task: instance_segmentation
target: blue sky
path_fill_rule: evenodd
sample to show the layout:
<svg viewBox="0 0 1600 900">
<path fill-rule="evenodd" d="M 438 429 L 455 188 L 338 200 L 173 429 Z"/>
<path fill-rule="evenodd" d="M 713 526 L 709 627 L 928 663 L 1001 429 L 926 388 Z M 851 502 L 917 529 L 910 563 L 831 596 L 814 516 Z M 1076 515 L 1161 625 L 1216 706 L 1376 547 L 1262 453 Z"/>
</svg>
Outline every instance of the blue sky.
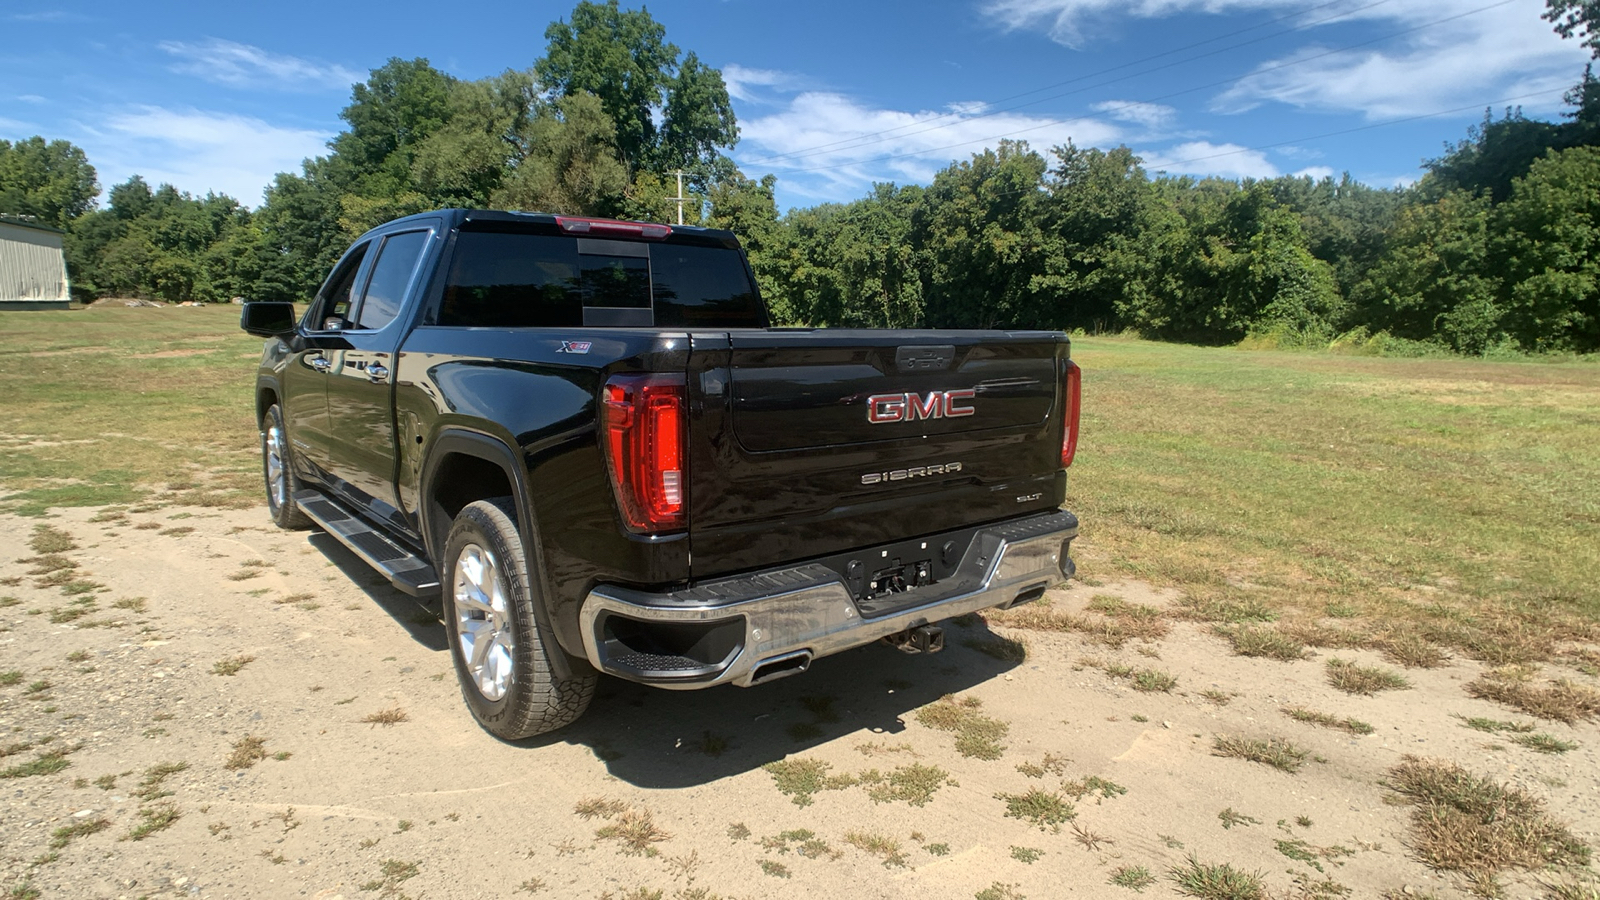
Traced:
<svg viewBox="0 0 1600 900">
<path fill-rule="evenodd" d="M 748 175 L 777 174 L 781 208 L 855 199 L 877 181 L 924 183 L 949 162 L 1013 136 L 1043 150 L 1071 139 L 1081 146 L 1131 145 L 1152 171 L 1236 177 L 1349 172 L 1372 185 L 1406 183 L 1420 175 L 1419 163 L 1465 135 L 1487 106 L 1519 105 L 1530 115 L 1553 118 L 1562 111 L 1561 93 L 1579 79 L 1587 53 L 1552 33 L 1539 0 L 936 0 L 916 3 L 665 0 L 647 5 L 674 43 L 724 71 L 743 135 L 733 155 Z M 223 191 L 254 207 L 275 171 L 293 170 L 339 130 L 351 83 L 391 56 L 423 56 L 453 75 L 469 79 L 528 65 L 543 52 L 545 26 L 570 12 L 572 3 L 457 4 L 213 3 L 21 4 L 0 1 L 0 27 L 10 38 L 0 50 L 0 138 L 61 137 L 84 147 L 106 188 L 135 173 L 197 193 Z"/>
</svg>

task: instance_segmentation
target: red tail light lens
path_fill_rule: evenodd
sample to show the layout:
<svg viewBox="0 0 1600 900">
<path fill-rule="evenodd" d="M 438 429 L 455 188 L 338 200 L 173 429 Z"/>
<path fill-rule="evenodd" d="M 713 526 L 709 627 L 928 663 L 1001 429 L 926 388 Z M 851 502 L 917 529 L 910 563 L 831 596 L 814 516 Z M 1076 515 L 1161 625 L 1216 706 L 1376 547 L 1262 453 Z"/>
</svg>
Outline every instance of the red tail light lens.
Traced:
<svg viewBox="0 0 1600 900">
<path fill-rule="evenodd" d="M 603 440 L 607 454 L 614 491 L 627 526 L 634 532 L 651 533 L 683 529 L 686 524 L 686 452 L 687 406 L 685 380 L 682 376 L 656 374 L 615 376 L 603 387 L 602 402 Z"/>
<path fill-rule="evenodd" d="M 1081 369 L 1075 362 L 1068 360 L 1064 384 L 1065 402 L 1065 428 L 1061 453 L 1062 468 L 1070 467 L 1074 458 L 1079 435 L 1081 388 Z"/>
</svg>

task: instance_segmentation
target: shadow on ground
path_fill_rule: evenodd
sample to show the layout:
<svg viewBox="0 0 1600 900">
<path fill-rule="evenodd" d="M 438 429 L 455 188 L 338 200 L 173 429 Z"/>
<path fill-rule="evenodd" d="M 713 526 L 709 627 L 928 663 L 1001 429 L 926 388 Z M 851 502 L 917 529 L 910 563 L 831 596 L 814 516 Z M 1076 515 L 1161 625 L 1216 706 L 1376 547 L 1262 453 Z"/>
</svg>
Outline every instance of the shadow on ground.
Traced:
<svg viewBox="0 0 1600 900">
<path fill-rule="evenodd" d="M 963 640 L 993 638 L 980 622 L 969 627 L 947 625 L 948 649 L 935 655 L 910 655 L 877 643 L 815 661 L 806 673 L 751 688 L 724 686 L 696 691 L 663 690 L 603 676 L 588 711 L 578 722 L 556 732 L 511 744 L 531 752 L 560 743 L 585 746 L 618 778 L 641 788 L 679 788 L 708 784 L 808 750 L 846 734 L 865 731 L 872 735 L 863 741 L 897 743 L 909 716 L 918 708 L 1002 675 L 1017 664 L 1000 661 L 960 645 Z M 419 644 L 442 655 L 448 649 L 438 601 L 428 604 L 393 588 L 383 576 L 329 535 L 315 531 L 307 539 Z"/>
</svg>

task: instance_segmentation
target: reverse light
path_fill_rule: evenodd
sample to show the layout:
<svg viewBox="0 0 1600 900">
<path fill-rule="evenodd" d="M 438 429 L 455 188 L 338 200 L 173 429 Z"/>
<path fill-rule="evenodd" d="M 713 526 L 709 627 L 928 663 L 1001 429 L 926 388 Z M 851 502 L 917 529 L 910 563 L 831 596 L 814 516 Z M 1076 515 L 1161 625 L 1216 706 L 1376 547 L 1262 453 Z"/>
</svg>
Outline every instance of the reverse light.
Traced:
<svg viewBox="0 0 1600 900">
<path fill-rule="evenodd" d="M 683 529 L 686 524 L 686 454 L 687 406 L 685 378 L 680 374 L 618 375 L 607 381 L 602 391 L 602 436 L 608 460 L 612 484 L 623 518 L 630 530 L 645 534 Z"/>
<path fill-rule="evenodd" d="M 1074 362 L 1068 359 L 1065 378 L 1063 386 L 1065 395 L 1064 433 L 1061 454 L 1061 463 L 1063 468 L 1069 468 L 1074 458 L 1079 435 L 1081 392 L 1081 368 Z"/>
<path fill-rule="evenodd" d="M 555 216 L 556 222 L 563 231 L 570 234 L 606 234 L 627 236 L 655 240 L 665 239 L 673 232 L 669 225 L 583 217 Z"/>
</svg>

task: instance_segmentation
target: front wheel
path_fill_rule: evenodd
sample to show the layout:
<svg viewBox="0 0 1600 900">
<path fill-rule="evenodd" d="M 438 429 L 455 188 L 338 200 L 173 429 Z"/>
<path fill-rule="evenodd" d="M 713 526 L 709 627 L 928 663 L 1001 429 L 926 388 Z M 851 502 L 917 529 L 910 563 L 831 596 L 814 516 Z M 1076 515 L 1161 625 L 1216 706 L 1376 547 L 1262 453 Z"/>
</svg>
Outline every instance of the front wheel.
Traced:
<svg viewBox="0 0 1600 900">
<path fill-rule="evenodd" d="M 308 529 L 313 523 L 298 506 L 293 496 L 298 487 L 298 482 L 293 470 L 285 427 L 279 406 L 275 404 L 268 408 L 261 421 L 261 438 L 263 458 L 263 470 L 269 511 L 275 523 L 282 529 Z"/>
<path fill-rule="evenodd" d="M 550 654 L 561 649 L 543 646 L 533 617 L 534 587 L 525 568 L 523 546 L 507 497 L 467 504 L 455 518 L 445 544 L 443 584 L 444 615 L 452 658 L 466 703 L 480 726 L 500 738 L 512 740 L 552 731 L 575 721 L 587 709 L 598 679 L 594 672 L 575 673 L 568 679 L 557 678 L 550 664 Z"/>
</svg>

